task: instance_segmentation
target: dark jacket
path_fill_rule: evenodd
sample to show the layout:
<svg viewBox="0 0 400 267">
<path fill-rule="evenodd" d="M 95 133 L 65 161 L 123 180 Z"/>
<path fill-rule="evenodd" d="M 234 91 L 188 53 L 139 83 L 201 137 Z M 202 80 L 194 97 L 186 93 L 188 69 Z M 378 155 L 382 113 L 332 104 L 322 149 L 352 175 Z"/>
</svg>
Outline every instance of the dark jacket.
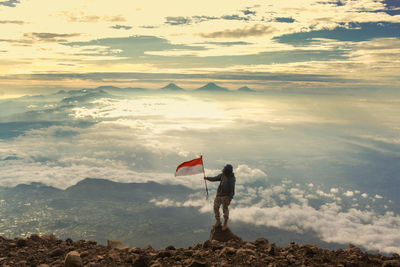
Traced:
<svg viewBox="0 0 400 267">
<path fill-rule="evenodd" d="M 220 181 L 220 184 L 217 191 L 217 196 L 229 196 L 231 200 L 232 199 L 234 195 L 235 191 L 235 185 L 236 179 L 233 172 L 229 175 L 224 175 L 226 174 L 222 173 L 215 177 L 206 177 L 207 180 L 212 181 Z"/>
</svg>

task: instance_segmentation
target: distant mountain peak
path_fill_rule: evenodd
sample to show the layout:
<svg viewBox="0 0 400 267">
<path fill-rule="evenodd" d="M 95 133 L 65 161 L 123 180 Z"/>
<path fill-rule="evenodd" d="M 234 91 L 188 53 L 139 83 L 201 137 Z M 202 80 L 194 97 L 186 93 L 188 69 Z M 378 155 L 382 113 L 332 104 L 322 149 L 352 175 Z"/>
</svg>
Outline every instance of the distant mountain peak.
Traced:
<svg viewBox="0 0 400 267">
<path fill-rule="evenodd" d="M 218 86 L 218 85 L 213 82 L 210 82 L 205 85 L 197 89 L 197 90 L 204 91 L 228 91 L 228 89 L 223 87 Z"/>
<path fill-rule="evenodd" d="M 184 89 L 180 87 L 173 83 L 169 83 L 168 85 L 161 88 L 161 89 L 166 90 L 184 90 Z"/>
<path fill-rule="evenodd" d="M 253 92 L 255 91 L 247 86 L 242 86 L 244 87 L 240 87 L 238 90 L 238 91 L 243 92 Z"/>
</svg>

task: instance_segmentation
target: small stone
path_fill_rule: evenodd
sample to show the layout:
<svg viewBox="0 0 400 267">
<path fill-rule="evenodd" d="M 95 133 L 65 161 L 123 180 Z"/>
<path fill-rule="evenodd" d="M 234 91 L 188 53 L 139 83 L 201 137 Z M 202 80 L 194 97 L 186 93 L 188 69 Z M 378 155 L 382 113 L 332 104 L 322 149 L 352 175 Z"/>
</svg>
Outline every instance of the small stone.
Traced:
<svg viewBox="0 0 400 267">
<path fill-rule="evenodd" d="M 165 250 L 166 251 L 159 251 L 157 255 L 158 259 L 159 258 L 171 257 L 172 255 L 173 254 L 169 251 Z"/>
<path fill-rule="evenodd" d="M 206 240 L 203 244 L 202 248 L 203 247 L 205 249 L 212 247 L 211 246 L 211 241 L 210 240 Z"/>
<path fill-rule="evenodd" d="M 158 261 L 154 261 L 154 262 L 150 264 L 150 267 L 163 267 L 163 265 Z"/>
<path fill-rule="evenodd" d="M 222 249 L 224 247 L 222 243 L 217 240 L 211 240 L 211 246 L 213 250 Z"/>
<path fill-rule="evenodd" d="M 147 260 L 143 255 L 139 255 L 139 256 L 134 259 L 133 258 L 132 264 L 133 262 L 133 267 L 148 267 Z"/>
<path fill-rule="evenodd" d="M 23 238 L 17 240 L 17 246 L 19 247 L 23 247 L 27 246 L 27 240 L 25 239 L 21 239 Z"/>
<path fill-rule="evenodd" d="M 235 249 L 231 247 L 227 247 L 223 248 L 220 252 L 220 256 L 225 255 L 234 255 L 236 253 L 236 249 Z"/>
<path fill-rule="evenodd" d="M 79 267 L 83 266 L 82 260 L 80 256 L 79 252 L 75 251 L 71 251 L 66 255 L 65 262 L 65 267 Z"/>
<path fill-rule="evenodd" d="M 189 267 L 206 267 L 208 266 L 206 262 L 204 261 L 197 260 L 193 260 L 188 266 Z"/>
<path fill-rule="evenodd" d="M 113 249 L 113 248 L 118 249 L 124 249 L 128 248 L 128 246 L 124 244 L 120 241 L 116 240 L 107 240 L 107 247 Z"/>
<path fill-rule="evenodd" d="M 310 245 L 303 244 L 301 245 L 299 250 L 302 252 L 303 256 L 310 257 L 311 257 L 315 254 L 313 250 Z"/>
<path fill-rule="evenodd" d="M 255 244 L 258 246 L 261 245 L 265 245 L 269 243 L 270 242 L 266 239 L 261 237 L 262 238 L 258 238 L 255 240 Z"/>
<path fill-rule="evenodd" d="M 133 248 L 132 248 L 128 251 L 134 253 L 139 254 L 143 251 L 141 250 L 143 249 L 135 247 Z"/>
<path fill-rule="evenodd" d="M 170 245 L 166 247 L 165 250 L 176 250 L 176 248 L 174 246 Z"/>
<path fill-rule="evenodd" d="M 252 249 L 256 249 L 256 247 L 253 243 L 249 242 L 245 242 L 244 247 L 247 248 Z"/>
<path fill-rule="evenodd" d="M 56 260 L 51 263 L 51 266 L 61 266 L 65 263 L 61 260 L 59 259 Z"/>
<path fill-rule="evenodd" d="M 186 256 L 192 256 L 193 254 L 194 253 L 190 250 L 186 250 L 182 253 Z"/>
<path fill-rule="evenodd" d="M 20 261 L 16 263 L 18 264 L 16 265 L 21 266 L 26 266 L 27 261 L 23 260 Z"/>
<path fill-rule="evenodd" d="M 36 234 L 32 234 L 30 237 L 31 240 L 35 241 L 39 241 L 40 239 L 40 237 Z"/>
<path fill-rule="evenodd" d="M 52 257 L 57 257 L 63 255 L 64 255 L 64 251 L 62 249 L 58 248 L 55 249 L 51 251 L 50 251 L 49 255 Z"/>
<path fill-rule="evenodd" d="M 108 255 L 108 257 L 114 261 L 115 262 L 119 262 L 121 260 L 120 257 L 119 253 L 117 251 L 113 250 L 111 250 L 111 251 Z"/>
<path fill-rule="evenodd" d="M 241 248 L 237 250 L 236 253 L 239 256 L 245 256 L 250 255 L 254 256 L 256 255 L 255 251 L 251 250 L 252 249 Z"/>
<path fill-rule="evenodd" d="M 382 267 L 400 267 L 400 261 L 398 260 L 388 260 L 383 262 Z"/>
<path fill-rule="evenodd" d="M 348 252 L 355 253 L 359 254 L 362 253 L 360 249 L 360 248 L 357 247 L 352 244 L 349 244 L 348 248 L 345 250 Z"/>
<path fill-rule="evenodd" d="M 88 251 L 82 251 L 84 252 L 80 253 L 80 256 L 81 258 L 86 257 L 90 254 L 89 253 Z"/>
<path fill-rule="evenodd" d="M 271 244 L 267 247 L 266 251 L 269 255 L 274 256 L 276 253 L 276 248 L 275 244 Z"/>
<path fill-rule="evenodd" d="M 230 266 L 228 262 L 226 260 L 222 260 L 220 264 L 221 267 L 226 267 Z"/>
</svg>

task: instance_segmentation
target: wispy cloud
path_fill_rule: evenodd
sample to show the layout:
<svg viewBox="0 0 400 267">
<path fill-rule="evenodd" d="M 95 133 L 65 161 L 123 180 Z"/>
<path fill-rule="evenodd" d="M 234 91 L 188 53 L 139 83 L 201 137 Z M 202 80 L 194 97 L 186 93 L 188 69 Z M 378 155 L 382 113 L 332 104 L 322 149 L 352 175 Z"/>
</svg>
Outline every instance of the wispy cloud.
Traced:
<svg viewBox="0 0 400 267">
<path fill-rule="evenodd" d="M 250 9 L 245 9 L 240 11 L 245 15 L 256 15 L 256 11 L 254 11 Z"/>
<path fill-rule="evenodd" d="M 0 24 L 15 24 L 22 25 L 26 23 L 24 21 L 16 20 L 0 20 Z"/>
<path fill-rule="evenodd" d="M 271 27 L 259 24 L 258 24 L 251 26 L 247 26 L 243 28 L 239 29 L 219 31 L 208 33 L 200 33 L 199 35 L 205 38 L 244 38 L 248 37 L 261 36 L 269 34 L 275 31 L 275 29 L 271 28 Z"/>
<path fill-rule="evenodd" d="M 242 17 L 236 14 L 232 15 L 225 15 L 221 17 L 222 19 L 227 20 L 237 20 L 241 21 L 239 20 L 248 21 L 249 19 L 249 17 Z"/>
<path fill-rule="evenodd" d="M 11 7 L 16 7 L 16 5 L 20 3 L 20 0 L 8 0 L 4 1 L 0 1 L 0 5 Z"/>
<path fill-rule="evenodd" d="M 193 16 L 192 19 L 193 19 L 197 22 L 201 22 L 208 21 L 217 20 L 220 18 L 213 16 L 199 15 L 201 16 Z"/>
<path fill-rule="evenodd" d="M 133 28 L 130 26 L 125 25 L 121 25 L 117 24 L 118 25 L 111 26 L 111 28 L 116 29 L 120 29 L 129 30 Z"/>
<path fill-rule="evenodd" d="M 192 20 L 190 18 L 186 17 L 179 16 L 181 17 L 166 17 L 165 25 L 166 24 L 168 24 L 173 26 L 182 25 L 186 25 L 190 24 Z"/>
<path fill-rule="evenodd" d="M 80 14 L 76 14 L 72 12 L 66 11 L 64 11 L 60 13 L 60 15 L 66 18 L 68 22 L 77 22 L 94 23 L 102 21 L 111 22 L 125 22 L 126 18 L 122 15 L 105 16 L 91 15 L 87 15 L 82 12 Z"/>
<path fill-rule="evenodd" d="M 223 46 L 227 46 L 242 45 L 248 45 L 252 43 L 241 41 L 234 41 L 232 42 L 206 42 L 206 44 L 211 44 Z"/>
<path fill-rule="evenodd" d="M 63 42 L 67 42 L 69 38 L 77 37 L 81 35 L 79 33 L 65 34 L 55 33 L 37 32 L 33 32 L 31 33 L 24 33 L 22 38 L 18 39 L 0 39 L 0 42 L 16 43 L 23 44 L 31 44 L 39 42 L 45 42 L 43 43 L 49 42 L 56 43 Z"/>
<path fill-rule="evenodd" d="M 78 33 L 63 34 L 57 33 L 35 32 L 31 32 L 33 33 L 25 33 L 24 36 L 25 39 L 31 39 L 32 41 L 51 42 L 67 42 L 68 40 L 68 38 L 80 36 L 80 34 Z"/>
<path fill-rule="evenodd" d="M 292 23 L 296 21 L 292 18 L 278 17 L 274 19 L 276 20 L 274 21 L 288 23 Z"/>
</svg>

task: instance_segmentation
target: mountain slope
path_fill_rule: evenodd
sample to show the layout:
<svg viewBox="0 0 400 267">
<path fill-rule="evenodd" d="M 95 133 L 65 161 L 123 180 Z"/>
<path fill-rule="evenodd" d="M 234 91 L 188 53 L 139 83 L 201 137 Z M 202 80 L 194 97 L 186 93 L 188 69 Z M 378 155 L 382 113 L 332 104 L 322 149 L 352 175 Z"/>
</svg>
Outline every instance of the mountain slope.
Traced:
<svg viewBox="0 0 400 267">
<path fill-rule="evenodd" d="M 250 88 L 246 86 L 242 86 L 244 87 L 241 87 L 236 91 L 241 92 L 256 92 Z"/>
<path fill-rule="evenodd" d="M 314 245 L 303 244 L 299 245 L 293 242 L 286 246 L 280 247 L 270 243 L 266 238 L 258 238 L 252 242 L 244 242 L 240 240 L 230 240 L 226 242 L 217 241 L 210 236 L 210 240 L 195 244 L 187 248 L 176 248 L 171 245 L 165 246 L 165 249 L 155 250 L 151 246 L 130 248 L 116 240 L 109 240 L 107 246 L 100 245 L 93 241 L 80 240 L 75 242 L 71 239 L 61 240 L 52 235 L 48 236 L 31 235 L 27 238 L 21 238 L 11 239 L 0 237 L 0 263 L 4 266 L 25 266 L 29 261 L 29 266 L 65 266 L 189 266 L 193 267 L 198 266 L 210 267 L 215 266 L 351 266 L 400 266 L 400 255 L 385 256 L 363 252 L 357 247 L 350 244 L 346 250 L 340 249 L 334 251 L 321 249 Z"/>
<path fill-rule="evenodd" d="M 211 82 L 197 89 L 196 90 L 196 91 L 211 92 L 228 92 L 229 90 L 227 88 L 221 87 L 212 82 Z"/>
<path fill-rule="evenodd" d="M 169 84 L 161 88 L 161 90 L 177 91 L 184 91 L 184 89 L 180 87 L 173 83 L 169 83 Z"/>
</svg>

